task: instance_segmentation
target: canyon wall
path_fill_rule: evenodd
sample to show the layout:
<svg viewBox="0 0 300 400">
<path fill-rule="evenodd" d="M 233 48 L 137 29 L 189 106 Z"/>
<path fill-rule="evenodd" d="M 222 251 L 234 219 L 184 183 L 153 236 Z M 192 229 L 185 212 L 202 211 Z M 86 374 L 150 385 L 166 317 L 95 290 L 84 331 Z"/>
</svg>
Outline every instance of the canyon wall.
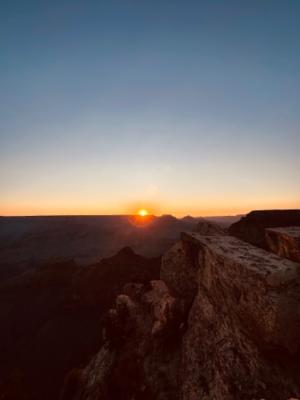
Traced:
<svg viewBox="0 0 300 400">
<path fill-rule="evenodd" d="M 92 400 L 132 399 L 167 400 L 204 400 L 263 399 L 282 400 L 300 395 L 300 265 L 230 236 L 220 235 L 205 235 L 187 232 L 182 234 L 181 240 L 164 255 L 159 280 L 141 284 L 127 284 L 116 300 L 115 305 L 108 313 L 104 322 L 103 345 L 86 368 L 70 372 L 65 384 L 61 399 Z"/>
</svg>

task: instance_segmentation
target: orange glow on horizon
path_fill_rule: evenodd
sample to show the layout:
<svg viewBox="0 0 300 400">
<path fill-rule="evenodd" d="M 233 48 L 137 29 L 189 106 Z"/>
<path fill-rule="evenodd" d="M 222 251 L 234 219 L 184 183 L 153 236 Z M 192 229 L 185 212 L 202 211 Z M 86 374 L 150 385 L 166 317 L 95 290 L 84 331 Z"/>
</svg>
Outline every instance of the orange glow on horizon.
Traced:
<svg viewBox="0 0 300 400">
<path fill-rule="evenodd" d="M 136 214 L 129 216 L 128 221 L 133 225 L 136 227 L 146 228 L 147 227 L 152 223 L 155 218 L 152 214 L 151 216 L 150 213 L 145 209 L 140 209 Z"/>
<path fill-rule="evenodd" d="M 299 209 L 300 205 L 299 198 L 287 197 L 286 199 L 273 197 L 248 199 L 232 197 L 225 199 L 221 206 L 218 200 L 207 198 L 188 200 L 189 199 L 166 200 L 162 199 L 159 204 L 154 202 L 143 201 L 131 203 L 126 202 L 122 203 L 109 201 L 99 203 L 89 199 L 84 199 L 76 200 L 63 197 L 54 198 L 55 196 L 48 195 L 47 200 L 42 194 L 33 199 L 27 199 L 17 202 L 0 201 L 0 216 L 17 216 L 70 215 L 122 215 L 133 216 L 145 225 L 154 215 L 159 216 L 165 214 L 171 214 L 177 217 L 182 217 L 186 215 L 197 216 L 235 215 L 240 214 L 244 214 L 256 209 Z"/>
</svg>

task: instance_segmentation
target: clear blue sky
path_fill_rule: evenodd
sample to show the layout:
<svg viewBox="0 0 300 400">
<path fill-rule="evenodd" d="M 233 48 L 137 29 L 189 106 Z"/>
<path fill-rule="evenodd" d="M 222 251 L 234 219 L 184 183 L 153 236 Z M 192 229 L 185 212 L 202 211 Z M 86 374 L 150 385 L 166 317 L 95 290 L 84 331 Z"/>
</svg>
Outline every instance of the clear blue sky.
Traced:
<svg viewBox="0 0 300 400">
<path fill-rule="evenodd" d="M 125 213 L 144 206 L 157 213 L 164 212 L 199 215 L 237 213 L 256 208 L 275 208 L 300 207 L 300 0 L 270 1 L 265 0 L 233 1 L 102 0 L 18 1 L 1 1 L 0 27 L 0 214 Z"/>
</svg>

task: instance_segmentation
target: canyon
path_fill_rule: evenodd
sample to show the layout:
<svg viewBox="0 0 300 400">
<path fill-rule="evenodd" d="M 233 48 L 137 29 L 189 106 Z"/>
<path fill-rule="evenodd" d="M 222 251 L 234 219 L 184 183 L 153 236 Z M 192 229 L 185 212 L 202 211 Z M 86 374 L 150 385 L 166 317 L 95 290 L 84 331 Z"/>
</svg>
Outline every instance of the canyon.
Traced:
<svg viewBox="0 0 300 400">
<path fill-rule="evenodd" d="M 129 215 L 102 215 L 97 216 L 45 216 L 23 217 L 0 217 L 0 280 L 19 274 L 29 269 L 34 268 L 44 263 L 54 262 L 62 262 L 73 260 L 77 265 L 84 266 L 90 265 L 98 262 L 105 257 L 111 257 L 124 247 L 130 247 L 137 253 L 146 257 L 155 257 L 160 256 L 178 240 L 182 231 L 195 230 L 197 223 L 205 223 L 215 227 L 217 222 L 226 227 L 232 222 L 237 220 L 241 217 L 219 217 L 212 218 L 212 222 L 203 218 L 195 218 L 191 217 L 177 218 L 170 215 L 164 215 L 159 217 L 149 216 L 145 218 Z"/>
<path fill-rule="evenodd" d="M 96 263 L 81 267 L 73 261 L 45 264 L 31 268 L 24 273 L 5 279 L 0 286 L 0 317 L 4 328 L 1 333 L 2 354 L 0 392 L 3 399 L 120 400 L 224 400 L 244 399 L 249 400 L 283 400 L 300 397 L 300 274 L 299 253 L 300 224 L 297 219 L 298 210 L 257 211 L 248 215 L 228 228 L 205 221 L 196 221 L 192 230 L 184 230 L 162 255 L 149 258 L 138 255 L 129 247 L 125 247 L 114 256 L 105 258 Z M 254 237 L 258 231 L 259 243 Z"/>
<path fill-rule="evenodd" d="M 86 368 L 69 377 L 63 399 L 89 400 L 130 399 L 180 399 L 184 400 L 213 399 L 286 399 L 300 395 L 300 265 L 291 260 L 279 256 L 234 237 L 222 234 L 204 235 L 197 232 L 184 232 L 180 239 L 163 257 L 159 280 L 152 281 L 147 285 L 127 284 L 121 294 L 116 298 L 115 305 L 108 313 L 104 331 L 105 341 L 97 354 Z"/>
</svg>

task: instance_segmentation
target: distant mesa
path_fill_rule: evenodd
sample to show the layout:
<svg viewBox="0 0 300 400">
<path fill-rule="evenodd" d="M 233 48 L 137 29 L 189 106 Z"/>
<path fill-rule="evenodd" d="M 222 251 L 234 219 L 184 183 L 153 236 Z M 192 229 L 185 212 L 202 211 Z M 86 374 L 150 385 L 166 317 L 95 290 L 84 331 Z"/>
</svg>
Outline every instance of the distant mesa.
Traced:
<svg viewBox="0 0 300 400">
<path fill-rule="evenodd" d="M 300 209 L 292 209 L 290 210 L 261 210 L 253 211 L 248 214 L 239 221 L 231 225 L 229 229 L 229 233 L 234 236 L 247 242 L 260 247 L 267 248 L 267 245 L 265 233 L 266 228 L 284 227 L 293 226 L 300 226 Z"/>
<path fill-rule="evenodd" d="M 194 220 L 194 218 L 192 216 L 188 215 L 184 217 L 183 216 L 182 221 L 190 222 L 193 222 Z"/>
<path fill-rule="evenodd" d="M 131 257 L 135 255 L 135 254 L 132 248 L 128 246 L 126 246 L 120 250 L 116 255 L 116 256 L 123 257 Z"/>
</svg>

